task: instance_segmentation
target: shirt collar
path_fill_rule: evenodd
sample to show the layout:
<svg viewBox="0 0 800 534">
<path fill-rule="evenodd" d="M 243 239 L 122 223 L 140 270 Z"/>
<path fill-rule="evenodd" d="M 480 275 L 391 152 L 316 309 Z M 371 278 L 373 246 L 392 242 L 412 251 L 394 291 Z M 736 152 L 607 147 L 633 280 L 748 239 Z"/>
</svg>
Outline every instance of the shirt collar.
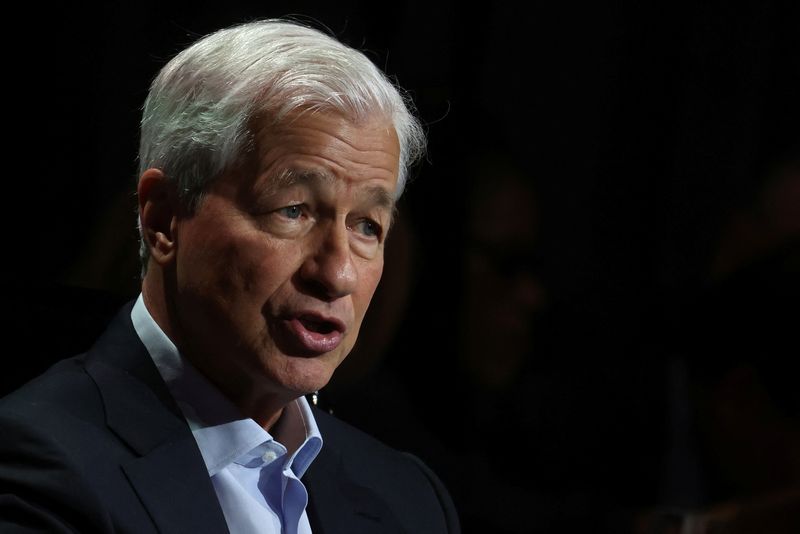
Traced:
<svg viewBox="0 0 800 534">
<path fill-rule="evenodd" d="M 279 435 L 273 436 L 252 419 L 243 417 L 237 407 L 180 354 L 177 348 L 158 325 L 148 311 L 140 294 L 131 312 L 133 326 L 152 358 L 158 370 L 183 413 L 199 447 L 210 477 L 231 463 L 264 448 L 271 441 L 286 453 L 285 445 L 297 447 L 286 459 L 285 467 L 291 467 L 297 478 L 303 475 L 322 447 L 322 438 L 308 402 L 303 395 L 285 407 L 282 415 Z"/>
<path fill-rule="evenodd" d="M 321 434 L 317 425 L 309 404 L 305 397 L 301 396 L 284 410 L 284 416 L 289 408 L 298 415 L 289 420 L 299 421 L 298 431 L 302 432 L 301 436 L 305 436 L 301 446 L 293 453 L 289 460 L 293 470 L 297 477 L 302 477 L 321 449 L 323 444 Z"/>
</svg>

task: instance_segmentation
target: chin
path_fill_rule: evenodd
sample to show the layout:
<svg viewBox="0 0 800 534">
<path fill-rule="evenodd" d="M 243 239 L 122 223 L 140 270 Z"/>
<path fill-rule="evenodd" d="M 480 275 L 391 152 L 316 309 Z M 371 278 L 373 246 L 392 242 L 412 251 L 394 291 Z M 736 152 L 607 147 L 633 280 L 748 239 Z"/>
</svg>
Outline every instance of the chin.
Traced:
<svg viewBox="0 0 800 534">
<path fill-rule="evenodd" d="M 293 357 L 287 365 L 285 369 L 285 374 L 280 381 L 286 389 L 298 395 L 305 395 L 318 391 L 327 385 L 333 375 L 334 371 L 336 367 L 329 362 L 318 359 L 301 358 Z"/>
</svg>

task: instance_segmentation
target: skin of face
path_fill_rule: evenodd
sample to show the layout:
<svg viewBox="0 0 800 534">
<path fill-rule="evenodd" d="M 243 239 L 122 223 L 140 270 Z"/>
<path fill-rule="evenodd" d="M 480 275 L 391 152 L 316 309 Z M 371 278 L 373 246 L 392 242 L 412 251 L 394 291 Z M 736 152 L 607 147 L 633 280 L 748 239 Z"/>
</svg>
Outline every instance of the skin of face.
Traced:
<svg viewBox="0 0 800 534">
<path fill-rule="evenodd" d="M 190 215 L 177 208 L 161 171 L 152 168 L 141 176 L 139 190 L 142 219 L 153 253 L 143 287 L 145 302 L 154 318 L 185 356 L 248 416 L 269 428 L 289 401 L 323 387 L 355 343 L 363 317 L 381 277 L 385 239 L 392 220 L 399 161 L 399 144 L 392 124 L 379 118 L 355 123 L 339 115 L 319 112 L 300 114 L 276 127 L 254 123 L 254 148 L 238 168 L 223 174 L 208 188 L 198 208 Z"/>
</svg>

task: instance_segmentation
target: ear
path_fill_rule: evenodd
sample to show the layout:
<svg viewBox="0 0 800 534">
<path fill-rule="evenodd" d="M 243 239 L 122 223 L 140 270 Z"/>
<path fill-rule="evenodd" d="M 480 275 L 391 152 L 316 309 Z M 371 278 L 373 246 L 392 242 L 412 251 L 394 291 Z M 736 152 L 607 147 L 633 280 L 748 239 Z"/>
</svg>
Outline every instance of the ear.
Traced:
<svg viewBox="0 0 800 534">
<path fill-rule="evenodd" d="M 176 232 L 179 208 L 179 202 L 175 193 L 173 184 L 169 182 L 161 169 L 151 168 L 143 172 L 139 180 L 137 190 L 139 205 L 140 220 L 143 238 L 150 251 L 150 256 L 153 261 L 163 266 L 173 261 L 175 257 L 177 248 Z"/>
</svg>

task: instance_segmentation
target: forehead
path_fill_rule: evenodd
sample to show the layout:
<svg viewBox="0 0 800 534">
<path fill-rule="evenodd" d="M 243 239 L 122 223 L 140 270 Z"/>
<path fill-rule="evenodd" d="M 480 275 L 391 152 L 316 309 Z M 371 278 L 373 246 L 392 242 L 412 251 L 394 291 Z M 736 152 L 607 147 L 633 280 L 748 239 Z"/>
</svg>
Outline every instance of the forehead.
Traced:
<svg viewBox="0 0 800 534">
<path fill-rule="evenodd" d="M 289 117 L 279 124 L 257 123 L 254 129 L 254 151 L 257 180 L 263 185 L 281 187 L 310 180 L 321 186 L 368 184 L 383 187 L 394 193 L 399 171 L 400 150 L 397 135 L 391 122 L 384 118 L 377 117 L 355 122 L 337 114 L 308 112 Z"/>
</svg>

